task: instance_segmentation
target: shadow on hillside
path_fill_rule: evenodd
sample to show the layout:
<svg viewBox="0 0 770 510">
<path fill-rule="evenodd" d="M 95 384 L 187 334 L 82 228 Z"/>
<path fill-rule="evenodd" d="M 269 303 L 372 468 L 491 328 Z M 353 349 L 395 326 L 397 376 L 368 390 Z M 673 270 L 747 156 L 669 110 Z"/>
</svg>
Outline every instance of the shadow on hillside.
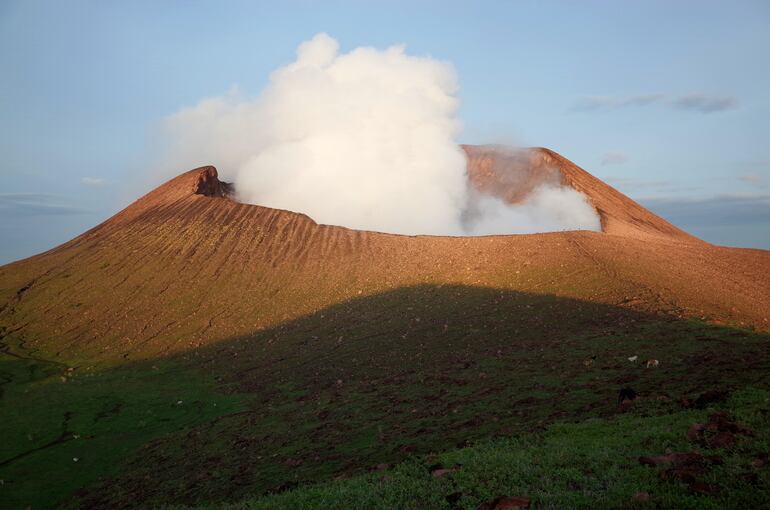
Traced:
<svg viewBox="0 0 770 510">
<path fill-rule="evenodd" d="M 557 421 L 573 421 L 618 414 L 618 389 L 630 386 L 641 396 L 633 412 L 662 413 L 681 408 L 681 399 L 710 390 L 736 388 L 762 379 L 770 370 L 767 335 L 647 314 L 618 307 L 559 297 L 474 287 L 421 285 L 348 301 L 280 326 L 178 355 L 164 362 L 164 370 L 199 370 L 216 380 L 220 390 L 242 395 L 249 408 L 149 443 L 123 465 L 122 474 L 78 494 L 77 505 L 84 508 L 124 507 L 229 500 L 364 471 L 384 463 L 395 463 L 411 455 L 443 451 L 493 437 L 535 431 Z M 132 363 L 129 369 L 139 375 L 151 371 L 158 361 Z M 643 361 L 655 359 L 660 365 L 648 369 Z"/>
</svg>

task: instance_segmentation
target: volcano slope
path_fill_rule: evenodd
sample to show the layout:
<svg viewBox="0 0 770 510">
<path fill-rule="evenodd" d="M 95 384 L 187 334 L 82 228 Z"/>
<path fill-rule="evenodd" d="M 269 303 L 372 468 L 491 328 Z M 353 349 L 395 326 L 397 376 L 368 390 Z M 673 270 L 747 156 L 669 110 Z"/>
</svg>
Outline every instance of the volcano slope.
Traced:
<svg viewBox="0 0 770 510">
<path fill-rule="evenodd" d="M 502 436 L 537 435 L 557 421 L 616 420 L 618 389 L 631 386 L 642 396 L 630 413 L 638 417 L 681 412 L 682 402 L 707 392 L 715 395 L 766 390 L 769 369 L 770 251 L 715 247 L 686 234 L 547 148 L 515 153 L 496 147 L 465 146 L 471 183 L 514 203 L 539 182 L 555 180 L 584 192 L 601 217 L 602 231 L 459 238 L 390 235 L 316 224 L 306 215 L 237 203 L 212 166 L 195 169 L 169 181 L 97 227 L 51 251 L 0 268 L 0 301 L 2 409 L 0 469 L 2 495 L 11 507 L 141 507 L 233 501 L 363 473 L 377 466 L 431 455 Z M 644 479 L 666 504 L 704 498 L 718 507 L 754 503 L 770 486 L 765 470 L 746 481 L 745 466 L 770 439 L 759 432 L 731 449 L 720 491 L 701 496 L 674 480 Z M 610 494 L 597 487 L 586 501 L 569 499 L 586 488 L 532 488 L 544 503 L 590 507 Z M 482 478 L 450 504 L 438 486 L 439 504 L 411 501 L 410 507 L 476 507 L 491 489 Z M 637 455 L 660 453 L 671 444 L 670 433 L 642 440 Z M 612 496 L 629 499 L 640 485 L 633 476 Z M 612 466 L 637 465 L 636 458 L 618 457 Z M 759 400 L 755 414 L 767 411 L 767 401 Z M 640 361 L 656 359 L 659 366 L 647 369 Z"/>
</svg>

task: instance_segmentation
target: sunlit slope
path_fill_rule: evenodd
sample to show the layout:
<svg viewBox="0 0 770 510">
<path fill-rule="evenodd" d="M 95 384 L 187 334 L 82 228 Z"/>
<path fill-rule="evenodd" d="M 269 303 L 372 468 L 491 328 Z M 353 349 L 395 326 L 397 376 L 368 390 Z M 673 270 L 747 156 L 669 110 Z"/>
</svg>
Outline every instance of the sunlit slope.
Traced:
<svg viewBox="0 0 770 510">
<path fill-rule="evenodd" d="M 228 187 L 218 181 L 213 166 L 192 170 L 164 184 L 96 228 L 49 252 L 0 268 L 0 323 L 7 333 L 23 339 L 26 348 L 67 359 L 134 360 L 187 350 L 243 335 L 301 317 L 347 300 L 413 285 L 466 285 L 572 298 L 682 317 L 701 317 L 720 322 L 732 322 L 770 331 L 770 251 L 718 248 L 687 235 L 552 151 L 537 148 L 529 154 L 533 171 L 554 173 L 555 177 L 585 193 L 601 216 L 604 233 L 580 232 L 462 238 L 393 235 L 320 225 L 302 214 L 237 203 L 227 197 Z M 480 188 L 502 180 L 510 169 L 505 153 L 491 147 L 467 147 L 470 176 Z"/>
<path fill-rule="evenodd" d="M 525 199 L 527 194 L 539 184 L 546 182 L 568 185 L 585 194 L 600 216 L 603 232 L 634 237 L 664 237 L 695 241 L 694 237 L 679 229 L 555 152 L 544 148 L 535 148 L 524 150 L 512 150 L 497 146 L 466 146 L 462 146 L 467 155 L 469 176 L 477 188 L 500 197 L 511 203 L 516 203 Z"/>
</svg>

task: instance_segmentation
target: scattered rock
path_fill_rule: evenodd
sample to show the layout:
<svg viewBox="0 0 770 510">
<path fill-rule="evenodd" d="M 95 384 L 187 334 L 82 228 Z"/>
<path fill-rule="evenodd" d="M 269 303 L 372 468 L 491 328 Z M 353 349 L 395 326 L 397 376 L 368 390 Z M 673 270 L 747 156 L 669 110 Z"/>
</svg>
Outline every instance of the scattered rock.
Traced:
<svg viewBox="0 0 770 510">
<path fill-rule="evenodd" d="M 451 494 L 450 494 L 445 498 L 448 504 L 455 506 L 459 502 L 463 495 L 463 493 L 461 492 L 455 492 Z"/>
<path fill-rule="evenodd" d="M 753 436 L 755 431 L 741 424 L 734 422 L 730 414 L 723 412 L 719 412 L 709 415 L 708 422 L 706 426 L 707 430 L 719 432 L 730 432 L 734 434 L 739 434 L 749 436 Z"/>
<path fill-rule="evenodd" d="M 684 453 L 668 453 L 664 455 L 640 457 L 639 462 L 644 465 L 657 466 L 664 466 L 668 468 L 659 473 L 663 480 L 673 480 L 687 484 L 691 492 L 699 494 L 715 494 L 721 489 L 717 486 L 711 485 L 697 479 L 708 472 L 708 464 L 722 464 L 722 458 L 716 455 L 704 456 L 696 452 Z"/>
<path fill-rule="evenodd" d="M 668 464 L 675 466 L 690 465 L 690 464 L 703 463 L 704 457 L 695 451 L 690 453 L 669 453 L 664 455 L 654 456 L 643 456 L 639 457 L 639 462 L 644 465 L 657 466 Z"/>
<path fill-rule="evenodd" d="M 719 432 L 711 437 L 708 444 L 710 448 L 721 449 L 726 448 L 734 444 L 735 440 L 735 436 L 730 432 Z"/>
<path fill-rule="evenodd" d="M 687 432 L 686 436 L 689 441 L 697 441 L 703 438 L 705 427 L 706 426 L 702 424 L 696 423 L 691 426 Z"/>
<path fill-rule="evenodd" d="M 688 431 L 686 435 L 688 440 L 700 443 L 711 448 L 725 448 L 733 445 L 736 439 L 734 435 L 738 434 L 750 436 L 754 436 L 754 431 L 747 427 L 732 421 L 732 417 L 729 414 L 722 412 L 710 414 L 706 424 L 693 424 Z"/>
<path fill-rule="evenodd" d="M 442 464 L 436 464 L 429 467 L 430 475 L 436 478 L 439 478 L 451 473 L 457 471 L 462 467 L 459 463 L 450 468 L 444 468 Z"/>
<path fill-rule="evenodd" d="M 477 507 L 477 510 L 529 510 L 531 501 L 527 498 L 511 497 L 500 497 L 490 502 L 483 503 Z"/>
<path fill-rule="evenodd" d="M 693 406 L 698 409 L 704 409 L 710 404 L 719 402 L 723 402 L 729 396 L 729 392 L 720 390 L 710 390 L 701 394 L 697 397 L 693 403 Z"/>
<path fill-rule="evenodd" d="M 618 400 L 621 405 L 625 401 L 631 401 L 636 400 L 638 395 L 634 389 L 628 387 L 624 387 L 619 392 L 619 398 Z"/>
</svg>

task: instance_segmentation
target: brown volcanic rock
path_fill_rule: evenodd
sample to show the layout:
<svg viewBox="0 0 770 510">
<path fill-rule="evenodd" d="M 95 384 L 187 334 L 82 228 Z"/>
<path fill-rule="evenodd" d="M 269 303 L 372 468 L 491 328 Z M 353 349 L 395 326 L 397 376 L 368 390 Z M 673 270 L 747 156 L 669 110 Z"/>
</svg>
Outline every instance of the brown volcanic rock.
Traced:
<svg viewBox="0 0 770 510">
<path fill-rule="evenodd" d="M 210 197 L 228 197 L 232 192 L 232 188 L 230 184 L 219 181 L 216 169 L 212 165 L 201 169 L 199 169 L 197 180 L 194 187 L 194 193 Z"/>
<path fill-rule="evenodd" d="M 460 285 L 550 295 L 684 317 L 707 316 L 716 320 L 741 322 L 765 331 L 770 330 L 770 251 L 715 247 L 689 236 L 551 151 L 536 149 L 529 154 L 532 171 L 541 172 L 549 179 L 557 177 L 585 193 L 601 214 L 604 232 L 570 232 L 466 238 L 391 235 L 317 224 L 306 215 L 234 202 L 213 167 L 203 167 L 183 174 L 162 185 L 107 221 L 65 244 L 37 256 L 0 267 L 0 326 L 24 336 L 27 347 L 68 358 L 134 359 L 187 350 L 271 327 L 352 299 L 417 285 Z M 492 147 L 467 147 L 470 178 L 479 186 L 501 186 L 499 192 L 513 202 L 520 198 L 503 183 L 536 183 L 539 179 L 531 176 L 519 181 L 503 174 L 511 161 L 505 154 L 497 162 Z"/>
</svg>

